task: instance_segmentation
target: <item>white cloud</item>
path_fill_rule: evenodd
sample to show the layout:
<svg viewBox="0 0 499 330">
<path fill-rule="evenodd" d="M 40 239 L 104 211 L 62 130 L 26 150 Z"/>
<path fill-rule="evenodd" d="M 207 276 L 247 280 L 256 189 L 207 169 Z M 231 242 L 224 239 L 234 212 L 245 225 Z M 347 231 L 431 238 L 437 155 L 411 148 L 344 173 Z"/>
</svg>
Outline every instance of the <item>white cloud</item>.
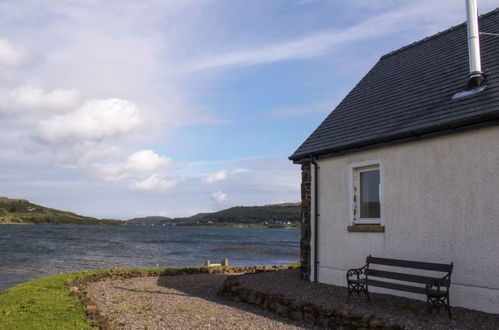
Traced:
<svg viewBox="0 0 499 330">
<path fill-rule="evenodd" d="M 333 102 L 322 102 L 301 106 L 293 106 L 277 108 L 270 111 L 270 114 L 275 116 L 282 117 L 289 117 L 309 114 L 312 113 L 327 113 L 331 112 L 331 110 L 335 108 L 337 104 Z"/>
<path fill-rule="evenodd" d="M 174 188 L 181 179 L 179 178 L 174 178 L 161 175 L 155 174 L 150 176 L 146 179 L 141 181 L 135 181 L 129 184 L 129 188 L 135 190 L 153 191 L 156 190 L 161 191 L 168 190 Z"/>
<path fill-rule="evenodd" d="M 233 175 L 243 173 L 248 172 L 248 169 L 244 168 L 238 168 L 231 170 L 231 174 Z"/>
<path fill-rule="evenodd" d="M 28 51 L 11 43 L 10 41 L 4 38 L 0 38 L 0 66 L 4 66 L 8 67 L 13 66 L 19 66 L 28 63 L 34 59 L 34 55 Z"/>
<path fill-rule="evenodd" d="M 174 165 L 171 159 L 164 157 L 160 156 L 151 150 L 143 150 L 130 155 L 127 159 L 125 165 L 127 169 L 132 171 L 141 172 L 154 171 L 158 169 L 165 168 L 172 169 L 177 167 L 177 165 Z"/>
<path fill-rule="evenodd" d="M 211 194 L 212 199 L 217 202 L 220 203 L 222 203 L 228 201 L 228 196 L 224 193 L 220 191 L 218 191 L 216 192 Z"/>
<path fill-rule="evenodd" d="M 116 145 L 112 145 L 93 141 L 83 141 L 83 142 L 66 146 L 57 146 L 56 153 L 56 162 L 60 164 L 73 164 L 75 163 L 82 168 L 86 168 L 92 164 L 100 162 L 111 161 L 121 155 L 122 151 L 120 147 Z"/>
<path fill-rule="evenodd" d="M 309 4 L 313 2 L 315 2 L 318 0 L 299 0 L 293 5 L 298 6 L 305 5 Z"/>
<path fill-rule="evenodd" d="M 6 103 L 0 110 L 6 112 L 47 109 L 53 110 L 68 109 L 76 106 L 79 100 L 79 94 L 76 90 L 70 89 L 55 89 L 49 92 L 45 92 L 44 90 L 36 88 L 30 85 L 23 85 L 25 86 L 20 86 L 10 91 L 7 97 Z"/>
<path fill-rule="evenodd" d="M 134 130 L 142 125 L 143 120 L 135 104 L 129 101 L 114 98 L 102 100 L 92 100 L 88 101 L 81 107 L 75 111 L 64 115 L 58 115 L 46 120 L 43 120 L 39 125 L 38 137 L 41 141 L 49 143 L 65 143 L 84 140 L 96 141 L 121 136 Z"/>
<path fill-rule="evenodd" d="M 202 179 L 202 182 L 205 183 L 210 184 L 219 181 L 227 179 L 229 175 L 229 173 L 228 171 L 224 169 L 224 170 L 212 174 L 207 176 L 207 177 Z"/>
<path fill-rule="evenodd" d="M 209 175 L 205 177 L 200 181 L 207 184 L 211 184 L 220 181 L 228 179 L 230 176 L 242 173 L 249 171 L 248 170 L 244 168 L 235 168 L 237 169 L 230 170 L 230 171 L 226 169 L 220 171 Z"/>
<path fill-rule="evenodd" d="M 160 156 L 152 150 L 142 150 L 131 154 L 123 163 L 113 163 L 97 166 L 96 167 L 96 172 L 98 177 L 107 182 L 114 182 L 135 176 L 138 176 L 160 170 L 171 170 L 180 168 L 182 166 L 174 163 L 170 158 Z"/>
<path fill-rule="evenodd" d="M 186 66 L 186 70 L 200 70 L 236 66 L 247 66 L 272 63 L 289 60 L 303 60 L 322 56 L 337 51 L 348 43 L 363 40 L 371 41 L 377 38 L 386 37 L 395 34 L 400 34 L 406 31 L 422 33 L 421 37 L 435 33 L 438 29 L 447 28 L 451 25 L 462 23 L 458 20 L 465 15 L 464 7 L 462 3 L 451 0 L 436 3 L 425 0 L 406 2 L 399 6 L 390 5 L 393 9 L 385 11 L 381 14 L 373 16 L 355 25 L 343 28 L 336 28 L 320 31 L 296 38 L 278 41 L 266 45 L 256 44 L 244 49 L 232 49 L 222 53 L 195 59 Z M 481 4 L 481 8 L 491 8 L 496 0 L 484 0 Z M 351 6 L 367 7 L 364 1 L 360 5 L 353 2 Z M 305 4 L 312 1 L 304 0 L 296 2 Z M 380 7 L 379 3 L 374 7 Z M 383 0 L 384 5 L 388 2 Z"/>
<path fill-rule="evenodd" d="M 188 67 L 189 70 L 199 70 L 229 66 L 246 66 L 270 63 L 286 60 L 301 60 L 325 55 L 333 50 L 335 46 L 351 41 L 355 40 L 371 38 L 389 32 L 399 23 L 400 15 L 394 11 L 390 13 L 374 17 L 352 27 L 344 29 L 332 29 L 319 32 L 297 39 L 273 44 L 266 46 L 257 46 L 253 49 L 240 50 L 231 52 L 202 59 L 196 59 L 191 66 Z"/>
</svg>

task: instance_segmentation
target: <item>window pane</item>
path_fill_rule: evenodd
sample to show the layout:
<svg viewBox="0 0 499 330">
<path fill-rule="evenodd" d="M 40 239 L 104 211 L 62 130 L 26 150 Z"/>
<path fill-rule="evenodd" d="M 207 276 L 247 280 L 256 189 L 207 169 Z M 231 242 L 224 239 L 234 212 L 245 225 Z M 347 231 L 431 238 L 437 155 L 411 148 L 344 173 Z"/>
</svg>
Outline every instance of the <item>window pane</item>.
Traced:
<svg viewBox="0 0 499 330">
<path fill-rule="evenodd" d="M 380 218 L 380 200 L 379 193 L 380 175 L 379 170 L 374 170 L 372 171 L 366 171 L 360 173 L 360 218 Z"/>
</svg>

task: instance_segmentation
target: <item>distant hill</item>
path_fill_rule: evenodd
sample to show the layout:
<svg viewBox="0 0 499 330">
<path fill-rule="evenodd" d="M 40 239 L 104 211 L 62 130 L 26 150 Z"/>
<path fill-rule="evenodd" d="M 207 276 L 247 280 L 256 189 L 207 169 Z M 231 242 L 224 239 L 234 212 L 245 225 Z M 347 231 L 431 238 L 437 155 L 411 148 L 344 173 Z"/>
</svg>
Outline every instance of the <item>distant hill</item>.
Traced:
<svg viewBox="0 0 499 330">
<path fill-rule="evenodd" d="M 285 203 L 279 204 L 260 206 L 238 206 L 212 213 L 200 213 L 190 217 L 176 218 L 163 221 L 161 220 L 157 223 L 152 220 L 147 219 L 162 218 L 158 217 L 139 218 L 141 224 L 150 224 L 195 226 L 196 225 L 223 226 L 264 226 L 268 227 L 299 226 L 301 217 L 301 208 L 300 203 Z"/>
<path fill-rule="evenodd" d="M 146 217 L 134 218 L 126 221 L 126 224 L 131 225 L 158 225 L 169 224 L 171 223 L 173 219 L 168 217 L 156 216 L 148 216 L 150 217 Z"/>
<path fill-rule="evenodd" d="M 0 224 L 61 224 L 84 225 L 119 225 L 124 223 L 118 220 L 102 220 L 91 217 L 81 216 L 71 212 L 63 211 L 45 207 L 35 204 L 23 199 L 10 199 L 6 197 L 0 197 Z"/>
<path fill-rule="evenodd" d="M 106 219 L 100 219 L 78 215 L 72 212 L 58 210 L 31 203 L 23 199 L 10 199 L 6 197 L 0 197 L 0 224 L 60 224 L 83 225 L 172 225 L 195 226 L 199 225 L 210 226 L 262 226 L 269 227 L 300 226 L 301 208 L 300 203 L 289 203 L 259 206 L 238 206 L 212 213 L 200 213 L 190 217 L 178 218 L 173 218 L 158 216 L 135 218 L 125 221 Z"/>
</svg>

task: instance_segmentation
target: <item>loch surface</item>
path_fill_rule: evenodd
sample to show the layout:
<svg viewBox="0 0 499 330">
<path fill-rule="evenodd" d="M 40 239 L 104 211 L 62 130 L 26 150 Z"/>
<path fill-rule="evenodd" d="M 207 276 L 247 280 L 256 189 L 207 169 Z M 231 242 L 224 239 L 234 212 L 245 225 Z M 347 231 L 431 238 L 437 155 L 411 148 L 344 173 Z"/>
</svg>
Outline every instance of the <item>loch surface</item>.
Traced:
<svg viewBox="0 0 499 330">
<path fill-rule="evenodd" d="M 208 259 L 217 264 L 224 258 L 229 258 L 230 265 L 285 265 L 299 261 L 299 228 L 240 228 L 218 227 L 177 227 L 155 226 L 83 226 L 41 225 L 0 225 L 0 291 L 32 279 L 55 274 L 85 270 L 119 268 L 185 266 L 200 266 Z"/>
</svg>

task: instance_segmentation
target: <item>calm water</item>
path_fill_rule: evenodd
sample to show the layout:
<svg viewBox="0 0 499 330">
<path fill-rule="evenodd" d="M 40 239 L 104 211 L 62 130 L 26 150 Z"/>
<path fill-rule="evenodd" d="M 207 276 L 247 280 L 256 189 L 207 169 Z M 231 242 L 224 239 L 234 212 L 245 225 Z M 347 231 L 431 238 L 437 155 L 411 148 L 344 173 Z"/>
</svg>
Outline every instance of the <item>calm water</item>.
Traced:
<svg viewBox="0 0 499 330">
<path fill-rule="evenodd" d="M 131 267 L 180 266 L 202 265 L 208 259 L 218 263 L 224 258 L 229 258 L 230 265 L 281 265 L 296 262 L 299 258 L 299 229 L 184 227 L 143 226 L 62 226 L 0 225 L 0 289 L 5 289 L 22 282 L 44 276 L 81 270 L 108 269 L 112 267 L 127 268 Z"/>
</svg>

